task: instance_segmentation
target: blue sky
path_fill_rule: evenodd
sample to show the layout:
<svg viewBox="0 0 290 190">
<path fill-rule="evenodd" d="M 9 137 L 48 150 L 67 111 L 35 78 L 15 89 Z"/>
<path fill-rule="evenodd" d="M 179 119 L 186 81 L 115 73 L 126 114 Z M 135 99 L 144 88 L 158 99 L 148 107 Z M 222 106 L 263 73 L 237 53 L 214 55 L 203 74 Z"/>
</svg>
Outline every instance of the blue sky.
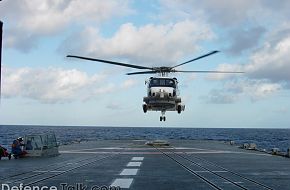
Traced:
<svg viewBox="0 0 290 190">
<path fill-rule="evenodd" d="M 195 0 L 187 1 L 171 0 L 149 1 L 141 0 L 105 1 L 93 0 L 84 2 L 80 0 L 3 0 L 0 4 L 0 17 L 4 24 L 2 95 L 0 110 L 0 124 L 76 125 L 150 127 L 242 127 L 265 128 L 288 128 L 290 123 L 289 111 L 290 107 L 289 91 L 290 83 L 290 65 L 289 61 L 290 49 L 290 16 L 288 12 L 290 5 L 289 1 L 279 1 L 279 5 L 269 0 L 254 0 L 220 1 L 206 0 L 201 2 Z M 160 112 L 151 112 L 144 114 L 142 110 L 142 101 L 147 92 L 144 82 L 149 76 L 126 76 L 125 73 L 134 70 L 97 63 L 66 58 L 66 54 L 74 54 L 150 66 L 168 66 L 180 63 L 214 50 L 218 50 L 222 52 L 181 67 L 180 69 L 197 70 L 246 71 L 243 75 L 205 74 L 174 74 L 179 80 L 181 97 L 186 106 L 185 111 L 180 115 L 175 112 L 167 112 L 167 122 L 159 122 Z"/>
</svg>

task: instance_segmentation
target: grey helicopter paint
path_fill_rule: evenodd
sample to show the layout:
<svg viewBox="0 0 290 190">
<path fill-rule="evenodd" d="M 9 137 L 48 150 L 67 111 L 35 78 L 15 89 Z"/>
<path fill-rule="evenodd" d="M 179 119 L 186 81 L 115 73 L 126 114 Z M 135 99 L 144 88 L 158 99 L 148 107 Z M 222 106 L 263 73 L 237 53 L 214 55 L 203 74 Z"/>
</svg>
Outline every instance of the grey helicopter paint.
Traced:
<svg viewBox="0 0 290 190">
<path fill-rule="evenodd" d="M 166 111 L 175 111 L 179 114 L 185 110 L 185 106 L 182 102 L 181 97 L 179 97 L 178 84 L 178 80 L 174 77 L 168 77 L 168 73 L 177 73 L 175 72 L 184 73 L 244 73 L 242 72 L 220 71 L 196 70 L 176 70 L 176 68 L 186 64 L 200 59 L 220 52 L 215 50 L 203 55 L 182 63 L 176 65 L 171 67 L 164 66 L 160 67 L 149 67 L 124 63 L 100 59 L 79 56 L 73 55 L 67 55 L 67 57 L 80 59 L 99 62 L 126 67 L 142 70 L 146 71 L 132 72 L 126 74 L 128 75 L 151 74 L 157 74 L 157 77 L 151 77 L 145 82 L 147 86 L 147 95 L 143 99 L 143 105 L 142 105 L 144 113 L 148 111 L 161 111 L 160 121 L 165 121 L 166 119 L 165 115 Z"/>
</svg>

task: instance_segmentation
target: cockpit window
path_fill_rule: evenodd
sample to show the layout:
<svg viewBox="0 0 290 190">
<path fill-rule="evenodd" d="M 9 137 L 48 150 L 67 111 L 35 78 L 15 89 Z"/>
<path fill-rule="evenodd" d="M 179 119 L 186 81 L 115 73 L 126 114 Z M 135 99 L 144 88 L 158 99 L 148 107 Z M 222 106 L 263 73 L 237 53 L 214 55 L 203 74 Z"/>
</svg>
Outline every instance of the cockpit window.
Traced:
<svg viewBox="0 0 290 190">
<path fill-rule="evenodd" d="M 159 86 L 167 87 L 171 87 L 175 88 L 176 87 L 175 82 L 173 79 L 156 78 L 155 78 L 151 79 L 150 82 L 149 87 L 161 87 Z"/>
</svg>

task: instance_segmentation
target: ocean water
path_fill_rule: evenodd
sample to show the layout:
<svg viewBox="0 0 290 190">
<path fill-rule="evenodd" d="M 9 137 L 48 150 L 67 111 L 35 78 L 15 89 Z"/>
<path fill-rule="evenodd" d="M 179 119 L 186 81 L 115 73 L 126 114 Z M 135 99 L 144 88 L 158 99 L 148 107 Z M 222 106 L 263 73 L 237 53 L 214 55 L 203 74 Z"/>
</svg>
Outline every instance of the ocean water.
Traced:
<svg viewBox="0 0 290 190">
<path fill-rule="evenodd" d="M 225 141 L 234 140 L 237 144 L 248 143 L 253 143 L 257 144 L 258 148 L 269 150 L 272 148 L 278 148 L 285 152 L 290 146 L 290 129 L 264 129 L 218 128 L 171 128 L 149 127 L 95 127 L 73 126 L 45 126 L 9 125 L 0 125 L 0 144 L 9 148 L 13 140 L 20 136 L 23 136 L 29 134 L 40 134 L 50 132 L 55 132 L 58 141 L 62 144 L 69 143 L 76 140 L 99 140 L 138 139 L 143 139 L 147 140 L 158 139 L 164 139 L 168 140 L 173 139 L 179 139 L 190 140 L 194 139 L 201 140 L 216 140 Z"/>
</svg>

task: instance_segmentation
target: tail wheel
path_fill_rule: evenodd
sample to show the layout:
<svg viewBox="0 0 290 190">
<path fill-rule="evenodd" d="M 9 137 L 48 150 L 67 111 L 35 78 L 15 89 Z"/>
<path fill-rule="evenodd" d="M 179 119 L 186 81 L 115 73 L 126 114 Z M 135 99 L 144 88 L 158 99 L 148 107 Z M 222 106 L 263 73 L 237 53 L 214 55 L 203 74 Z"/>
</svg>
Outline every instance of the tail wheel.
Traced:
<svg viewBox="0 0 290 190">
<path fill-rule="evenodd" d="M 181 105 L 179 105 L 178 104 L 177 109 L 178 114 L 180 114 L 182 110 L 181 109 Z"/>
</svg>

